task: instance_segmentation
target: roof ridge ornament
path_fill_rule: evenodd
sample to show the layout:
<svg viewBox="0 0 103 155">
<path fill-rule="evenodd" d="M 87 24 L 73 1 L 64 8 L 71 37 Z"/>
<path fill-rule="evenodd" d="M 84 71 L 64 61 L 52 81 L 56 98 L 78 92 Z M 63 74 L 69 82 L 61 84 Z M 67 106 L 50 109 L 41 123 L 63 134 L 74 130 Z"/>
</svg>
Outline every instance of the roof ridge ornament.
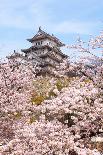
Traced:
<svg viewBox="0 0 103 155">
<path fill-rule="evenodd" d="M 37 32 L 41 32 L 42 30 L 41 31 L 41 26 L 39 26 L 39 31 Z"/>
</svg>

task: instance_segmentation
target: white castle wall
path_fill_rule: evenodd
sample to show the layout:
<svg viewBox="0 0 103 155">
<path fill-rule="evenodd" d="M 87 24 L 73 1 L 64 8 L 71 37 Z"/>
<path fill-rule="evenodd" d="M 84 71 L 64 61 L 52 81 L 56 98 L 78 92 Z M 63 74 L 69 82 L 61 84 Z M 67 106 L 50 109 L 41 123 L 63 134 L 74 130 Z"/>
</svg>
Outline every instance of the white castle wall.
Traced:
<svg viewBox="0 0 103 155">
<path fill-rule="evenodd" d="M 49 39 L 45 39 L 37 41 L 36 41 L 32 43 L 32 46 L 37 46 L 35 45 L 39 46 L 43 45 L 41 46 L 47 45 L 52 46 L 50 47 L 57 46 L 57 44 L 53 41 Z"/>
</svg>

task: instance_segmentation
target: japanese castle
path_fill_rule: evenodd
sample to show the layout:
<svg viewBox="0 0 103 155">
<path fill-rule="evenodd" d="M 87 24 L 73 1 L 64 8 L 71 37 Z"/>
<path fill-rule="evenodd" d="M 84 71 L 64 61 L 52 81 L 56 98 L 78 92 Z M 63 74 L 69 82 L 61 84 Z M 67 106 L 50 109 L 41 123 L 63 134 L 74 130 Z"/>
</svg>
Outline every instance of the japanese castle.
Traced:
<svg viewBox="0 0 103 155">
<path fill-rule="evenodd" d="M 45 32 L 40 28 L 42 27 L 39 27 L 39 29 L 36 35 L 31 38 L 32 39 L 27 39 L 31 44 L 32 42 L 32 46 L 31 47 L 27 49 L 23 49 L 21 50 L 24 54 L 24 56 L 22 58 L 29 61 L 30 63 L 31 61 L 34 66 L 36 64 L 41 67 L 41 69 L 40 73 L 44 74 L 46 73 L 50 74 L 52 69 L 56 67 L 58 65 L 64 60 L 62 59 L 66 59 L 68 56 L 61 52 L 60 48 L 65 45 L 57 38 L 53 35 L 51 35 Z M 19 58 L 22 56 L 16 53 L 10 57 L 12 58 L 16 57 L 15 56 Z"/>
</svg>

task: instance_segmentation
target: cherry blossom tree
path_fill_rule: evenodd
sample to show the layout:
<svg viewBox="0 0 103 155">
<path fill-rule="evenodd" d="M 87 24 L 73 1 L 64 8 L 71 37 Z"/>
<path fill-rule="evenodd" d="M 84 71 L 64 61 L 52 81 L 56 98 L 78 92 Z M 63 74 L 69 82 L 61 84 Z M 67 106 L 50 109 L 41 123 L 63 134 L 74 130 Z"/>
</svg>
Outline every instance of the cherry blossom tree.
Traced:
<svg viewBox="0 0 103 155">
<path fill-rule="evenodd" d="M 66 60 L 63 61 L 60 65 L 55 71 L 59 78 L 65 76 L 67 72 L 72 71 L 77 71 L 81 73 L 78 77 L 78 75 L 70 81 L 69 86 L 61 89 L 54 98 L 46 98 L 40 105 L 32 104 L 31 100 L 32 92 L 35 91 L 35 87 L 33 85 L 33 80 L 36 80 L 35 75 L 35 68 L 32 67 L 32 65 L 25 65 L 23 64 L 19 65 L 13 62 L 0 63 L 0 110 L 1 114 L 0 125 L 1 126 L 0 133 L 1 140 L 0 141 L 0 153 L 10 155 L 56 155 L 100 155 L 103 151 L 102 147 L 98 149 L 94 145 L 91 149 L 91 145 L 96 143 L 101 140 L 101 144 L 103 145 L 102 139 L 103 129 L 103 97 L 102 92 L 103 66 L 102 61 L 103 59 L 98 57 L 91 53 L 92 48 L 94 51 L 94 47 L 102 47 L 102 43 L 99 36 L 94 39 L 91 39 L 89 42 L 88 48 L 83 47 L 84 43 L 79 39 L 77 44 L 70 47 L 79 51 L 88 53 L 93 56 L 94 60 L 98 60 L 99 64 L 95 64 L 94 68 L 91 68 L 82 63 L 71 63 Z M 49 82 L 55 84 L 55 78 L 53 77 Z"/>
<path fill-rule="evenodd" d="M 71 45 L 67 46 L 68 48 L 73 49 L 77 52 L 80 52 L 84 54 L 86 53 L 86 55 L 84 55 L 79 63 L 76 63 L 79 65 L 80 69 L 81 72 L 86 76 L 87 76 L 95 82 L 95 77 L 97 77 L 97 76 L 102 78 L 103 76 L 103 49 L 102 51 L 103 45 L 103 32 L 100 32 L 102 33 L 98 36 L 94 38 L 91 38 L 87 44 L 88 45 L 85 45 L 85 41 L 84 43 L 80 38 L 80 36 L 77 40 L 77 43 L 75 45 Z M 87 69 L 85 66 L 86 66 L 86 62 L 90 63 L 89 64 Z M 90 65 L 92 65 L 92 69 L 91 70 Z M 102 50 L 98 50 L 98 48 L 100 49 Z M 95 54 L 96 52 L 97 54 L 97 55 Z"/>
</svg>

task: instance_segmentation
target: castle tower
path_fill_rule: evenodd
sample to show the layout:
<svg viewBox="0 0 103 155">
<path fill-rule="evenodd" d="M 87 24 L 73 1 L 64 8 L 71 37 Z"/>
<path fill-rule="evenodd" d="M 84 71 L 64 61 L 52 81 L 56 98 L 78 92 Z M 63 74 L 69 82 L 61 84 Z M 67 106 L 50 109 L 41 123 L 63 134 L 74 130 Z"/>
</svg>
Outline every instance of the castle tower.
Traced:
<svg viewBox="0 0 103 155">
<path fill-rule="evenodd" d="M 68 56 L 62 53 L 60 49 L 60 47 L 64 46 L 64 44 L 57 38 L 53 35 L 51 35 L 47 33 L 40 29 L 42 28 L 40 26 L 39 29 L 36 35 L 30 39 L 26 39 L 31 43 L 32 43 L 32 46 L 30 48 L 26 49 L 22 49 L 22 53 L 23 52 L 25 53 L 25 57 L 29 58 L 27 59 L 31 61 L 32 61 L 33 64 L 37 63 L 42 69 L 41 72 L 43 73 L 47 72 L 50 73 L 52 69 L 53 68 L 54 68 L 61 63 L 63 59 L 68 57 Z"/>
</svg>

